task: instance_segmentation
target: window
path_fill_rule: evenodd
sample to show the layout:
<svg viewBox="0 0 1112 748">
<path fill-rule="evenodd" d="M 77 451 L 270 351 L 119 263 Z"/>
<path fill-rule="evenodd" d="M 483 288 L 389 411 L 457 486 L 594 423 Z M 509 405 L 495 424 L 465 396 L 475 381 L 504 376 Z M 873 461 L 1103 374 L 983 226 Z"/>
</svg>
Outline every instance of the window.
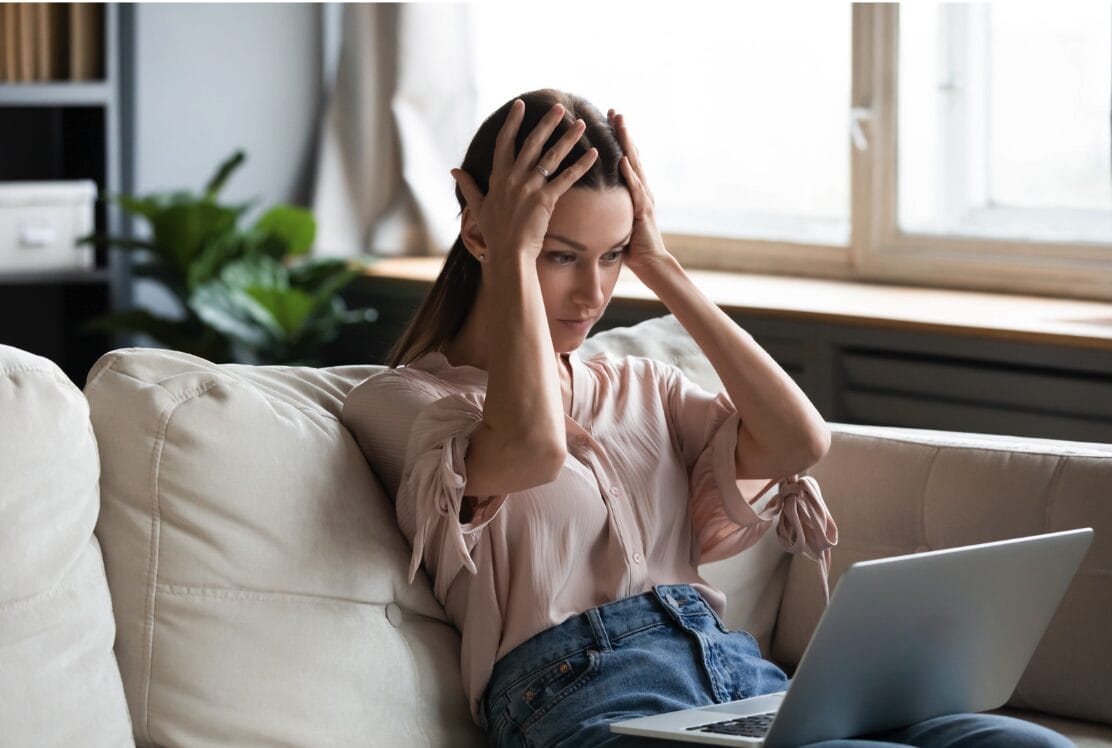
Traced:
<svg viewBox="0 0 1112 748">
<path fill-rule="evenodd" d="M 583 95 L 603 111 L 612 106 L 626 114 L 658 202 L 668 208 L 659 215 L 662 230 L 677 234 L 774 239 L 846 246 L 849 235 L 849 151 L 845 148 L 850 79 L 851 12 L 849 4 L 808 5 L 806 23 L 801 24 L 799 7 L 698 2 L 681 4 L 598 3 L 583 12 L 553 12 L 554 6 L 483 4 L 476 6 L 478 109 L 484 116 L 519 93 L 547 85 Z"/>
<path fill-rule="evenodd" d="M 477 108 L 485 114 L 523 90 L 549 85 L 581 93 L 600 106 L 624 110 L 646 160 L 668 246 L 687 266 L 1112 299 L 1112 162 L 1109 107 L 1112 96 L 1112 8 L 1107 4 L 810 4 L 806 6 L 689 3 L 658 6 L 603 3 L 559 13 L 526 4 L 475 5 Z"/>
<path fill-rule="evenodd" d="M 1064 242 L 1112 242 L 1112 179 L 1110 173 L 1109 95 L 1112 90 L 1112 6 L 1105 4 L 1042 5 L 972 4 L 901 6 L 899 41 L 899 226 L 904 231 Z"/>
</svg>

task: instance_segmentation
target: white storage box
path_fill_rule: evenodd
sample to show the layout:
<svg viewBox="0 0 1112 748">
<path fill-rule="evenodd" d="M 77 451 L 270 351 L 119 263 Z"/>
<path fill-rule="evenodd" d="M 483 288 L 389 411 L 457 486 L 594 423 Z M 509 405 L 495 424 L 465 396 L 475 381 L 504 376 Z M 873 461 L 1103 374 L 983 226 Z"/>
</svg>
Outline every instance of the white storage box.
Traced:
<svg viewBox="0 0 1112 748">
<path fill-rule="evenodd" d="M 0 182 L 0 273 L 34 271 L 92 269 L 94 262 L 94 248 L 90 245 L 75 246 L 76 239 L 94 232 L 94 205 L 97 194 L 96 183 L 90 180 L 77 181 Z"/>
</svg>

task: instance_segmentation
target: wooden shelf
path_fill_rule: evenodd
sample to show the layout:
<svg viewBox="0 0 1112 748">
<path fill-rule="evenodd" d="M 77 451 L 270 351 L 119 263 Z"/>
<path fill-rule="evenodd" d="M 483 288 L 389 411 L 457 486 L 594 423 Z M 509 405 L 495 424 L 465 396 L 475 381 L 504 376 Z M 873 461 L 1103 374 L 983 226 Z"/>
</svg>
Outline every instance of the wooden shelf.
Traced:
<svg viewBox="0 0 1112 748">
<path fill-rule="evenodd" d="M 72 82 L 61 81 L 38 83 L 8 83 L 0 84 L 0 106 L 56 107 L 75 106 L 105 106 L 110 102 L 113 95 L 110 85 L 104 81 Z"/>
<path fill-rule="evenodd" d="M 128 86 L 134 41 L 134 7 L 110 3 L 101 6 L 83 5 L 84 19 L 101 25 L 95 41 L 82 36 L 83 53 L 78 55 L 71 37 L 68 60 L 58 68 L 50 66 L 55 75 L 66 75 L 73 70 L 86 70 L 99 77 L 90 80 L 3 81 L 0 86 L 0 181 L 42 181 L 90 179 L 97 183 L 101 195 L 127 191 L 124 168 L 130 161 L 132 149 L 129 136 L 130 90 Z M 118 343 L 111 334 L 89 332 L 86 321 L 129 305 L 128 262 L 130 256 L 98 245 L 95 249 L 96 266 L 90 269 L 30 270 L 0 267 L 0 341 L 54 360 L 79 387 L 96 358 Z M 124 235 L 119 210 L 103 201 L 94 206 L 95 234 Z"/>
<path fill-rule="evenodd" d="M 689 270 L 688 274 L 705 295 L 729 313 L 924 332 L 1112 351 L 1112 303 L 928 288 L 713 271 Z M 444 258 L 382 258 L 367 270 L 367 276 L 431 284 L 439 271 Z M 623 269 L 614 293 L 614 299 L 659 305 L 654 294 L 628 270 Z"/>
<path fill-rule="evenodd" d="M 110 279 L 109 272 L 105 269 L 89 270 L 43 271 L 9 272 L 0 271 L 0 286 L 27 285 L 35 285 L 107 284 Z"/>
</svg>

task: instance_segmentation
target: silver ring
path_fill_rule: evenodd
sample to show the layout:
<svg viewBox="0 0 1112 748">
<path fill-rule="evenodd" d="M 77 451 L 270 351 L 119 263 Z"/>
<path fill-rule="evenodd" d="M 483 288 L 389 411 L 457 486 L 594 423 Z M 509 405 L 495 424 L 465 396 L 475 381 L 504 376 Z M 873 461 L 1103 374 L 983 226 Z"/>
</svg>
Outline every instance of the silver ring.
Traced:
<svg viewBox="0 0 1112 748">
<path fill-rule="evenodd" d="M 534 168 L 547 180 L 550 176 L 550 172 L 543 167 L 538 163 Z"/>
</svg>

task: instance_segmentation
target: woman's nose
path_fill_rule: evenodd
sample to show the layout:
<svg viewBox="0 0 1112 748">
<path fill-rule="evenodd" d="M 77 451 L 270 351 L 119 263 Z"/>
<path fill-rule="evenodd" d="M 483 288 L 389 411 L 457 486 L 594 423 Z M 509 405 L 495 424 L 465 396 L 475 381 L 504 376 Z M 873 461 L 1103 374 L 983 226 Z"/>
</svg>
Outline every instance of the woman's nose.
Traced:
<svg viewBox="0 0 1112 748">
<path fill-rule="evenodd" d="M 601 274 L 597 266 L 586 264 L 577 275 L 573 297 L 574 301 L 593 310 L 601 306 L 604 300 L 604 292 Z"/>
</svg>

